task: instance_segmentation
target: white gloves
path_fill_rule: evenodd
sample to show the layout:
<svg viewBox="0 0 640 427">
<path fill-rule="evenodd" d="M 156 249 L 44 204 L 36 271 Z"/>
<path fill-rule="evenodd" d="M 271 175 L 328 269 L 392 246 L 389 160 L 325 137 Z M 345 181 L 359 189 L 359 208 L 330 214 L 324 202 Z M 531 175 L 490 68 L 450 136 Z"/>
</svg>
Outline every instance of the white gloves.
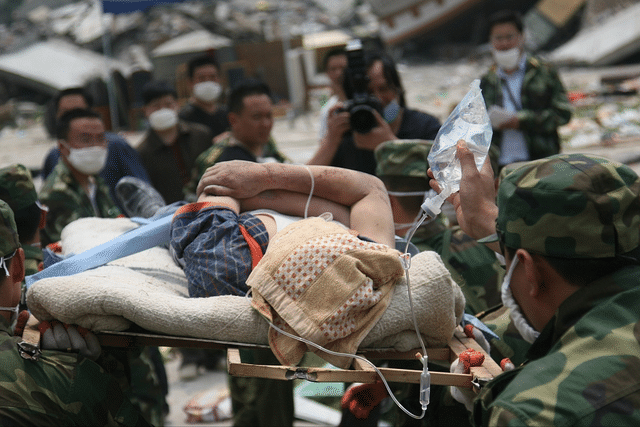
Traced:
<svg viewBox="0 0 640 427">
<path fill-rule="evenodd" d="M 101 348 L 97 338 L 94 334 L 85 328 L 78 326 L 64 324 L 57 321 L 48 322 L 44 321 L 39 324 L 39 329 L 41 333 L 41 348 L 48 350 L 71 351 L 76 351 L 83 356 L 95 361 L 100 356 Z"/>
</svg>

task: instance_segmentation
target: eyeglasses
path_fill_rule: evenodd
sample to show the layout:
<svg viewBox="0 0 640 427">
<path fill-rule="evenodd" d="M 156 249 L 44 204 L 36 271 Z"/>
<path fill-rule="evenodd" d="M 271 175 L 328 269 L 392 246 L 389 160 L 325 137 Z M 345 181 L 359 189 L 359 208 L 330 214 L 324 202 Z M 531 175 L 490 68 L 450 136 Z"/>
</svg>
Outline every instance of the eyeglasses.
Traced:
<svg viewBox="0 0 640 427">
<path fill-rule="evenodd" d="M 515 33 L 511 33 L 513 34 L 503 35 L 498 35 L 491 37 L 491 42 L 494 43 L 498 43 L 503 42 L 507 43 L 511 42 L 515 40 L 519 37 L 519 34 Z"/>
<path fill-rule="evenodd" d="M 95 146 L 103 146 L 107 144 L 107 142 L 104 134 L 95 135 L 89 134 L 81 134 L 73 139 L 73 145 L 78 146 L 86 147 Z"/>
</svg>

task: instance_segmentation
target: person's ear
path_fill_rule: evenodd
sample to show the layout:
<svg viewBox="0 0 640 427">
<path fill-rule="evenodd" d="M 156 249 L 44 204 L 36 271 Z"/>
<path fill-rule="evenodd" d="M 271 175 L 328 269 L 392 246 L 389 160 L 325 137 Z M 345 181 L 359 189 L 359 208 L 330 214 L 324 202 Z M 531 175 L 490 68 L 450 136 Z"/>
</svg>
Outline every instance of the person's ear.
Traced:
<svg viewBox="0 0 640 427">
<path fill-rule="evenodd" d="M 60 152 L 64 157 L 68 157 L 68 156 L 70 153 L 70 151 L 65 141 L 61 139 L 59 139 L 58 142 L 58 148 Z"/>
<path fill-rule="evenodd" d="M 9 272 L 13 283 L 20 283 L 24 279 L 25 271 L 25 265 L 24 267 L 25 257 L 24 252 L 22 248 L 18 248 L 15 255 L 12 259 L 11 264 L 9 267 Z"/>
<path fill-rule="evenodd" d="M 236 125 L 238 123 L 239 119 L 238 113 L 230 112 L 228 114 L 228 120 L 230 127 L 232 127 Z"/>
<path fill-rule="evenodd" d="M 543 284 L 542 275 L 538 267 L 536 259 L 525 249 L 519 249 L 515 252 L 519 262 L 523 265 L 525 272 L 527 292 L 532 298 L 539 298 L 543 290 Z"/>
</svg>

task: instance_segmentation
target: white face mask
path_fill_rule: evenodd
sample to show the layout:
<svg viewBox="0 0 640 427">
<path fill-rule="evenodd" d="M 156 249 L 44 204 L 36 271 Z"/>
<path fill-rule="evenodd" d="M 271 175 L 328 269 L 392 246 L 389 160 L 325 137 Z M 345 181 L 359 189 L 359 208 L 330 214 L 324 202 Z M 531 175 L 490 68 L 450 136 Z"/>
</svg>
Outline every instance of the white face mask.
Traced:
<svg viewBox="0 0 640 427">
<path fill-rule="evenodd" d="M 531 326 L 522 313 L 518 304 L 513 297 L 510 287 L 510 281 L 516 265 L 518 264 L 518 257 L 515 256 L 507 273 L 504 278 L 501 290 L 502 301 L 505 306 L 510 309 L 510 316 L 513 321 L 516 328 L 526 342 L 532 343 L 537 339 L 540 333 Z"/>
<path fill-rule="evenodd" d="M 210 103 L 218 99 L 222 91 L 221 85 L 215 82 L 211 81 L 196 83 L 193 88 L 193 93 L 194 97 L 201 101 L 206 103 Z"/>
<path fill-rule="evenodd" d="M 72 148 L 65 144 L 69 150 L 69 154 L 67 158 L 70 164 L 78 171 L 87 175 L 96 175 L 103 169 L 106 163 L 108 152 L 107 147 L 97 146 L 75 149 L 77 148 Z"/>
<path fill-rule="evenodd" d="M 161 131 L 169 129 L 175 126 L 178 122 L 178 116 L 175 110 L 168 108 L 162 108 L 150 114 L 149 118 L 148 118 L 151 128 L 157 131 Z"/>
<path fill-rule="evenodd" d="M 497 64 L 501 68 L 508 71 L 513 70 L 517 68 L 521 55 L 520 49 L 517 47 L 507 50 L 499 51 L 501 50 L 492 49 L 493 57 Z"/>
</svg>

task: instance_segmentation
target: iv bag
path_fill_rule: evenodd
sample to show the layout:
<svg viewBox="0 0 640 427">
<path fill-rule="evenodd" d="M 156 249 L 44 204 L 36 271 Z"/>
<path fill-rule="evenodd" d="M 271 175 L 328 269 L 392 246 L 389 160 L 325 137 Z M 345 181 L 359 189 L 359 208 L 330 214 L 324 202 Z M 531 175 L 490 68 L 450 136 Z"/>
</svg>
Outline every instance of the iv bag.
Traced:
<svg viewBox="0 0 640 427">
<path fill-rule="evenodd" d="M 422 208 L 429 216 L 433 217 L 439 214 L 444 200 L 459 189 L 461 174 L 460 162 L 456 157 L 456 150 L 457 142 L 462 139 L 466 142 L 469 149 L 474 154 L 476 166 L 480 170 L 486 158 L 490 146 L 493 131 L 480 88 L 480 80 L 476 79 L 471 83 L 469 91 L 448 117 L 438 132 L 433 145 L 428 156 L 428 163 L 441 189 L 441 193 L 425 201 Z"/>
</svg>

